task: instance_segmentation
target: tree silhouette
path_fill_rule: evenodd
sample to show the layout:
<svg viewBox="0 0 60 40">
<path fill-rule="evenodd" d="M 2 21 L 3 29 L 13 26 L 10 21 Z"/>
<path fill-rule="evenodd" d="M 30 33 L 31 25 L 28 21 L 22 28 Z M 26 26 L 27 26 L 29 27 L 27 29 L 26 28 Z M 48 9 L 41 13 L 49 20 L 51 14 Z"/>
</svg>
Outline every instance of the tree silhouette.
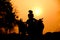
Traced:
<svg viewBox="0 0 60 40">
<path fill-rule="evenodd" d="M 12 13 L 12 9 L 14 9 L 10 6 L 12 6 L 10 2 L 6 2 L 6 0 L 0 0 L 0 17 L 1 15 L 0 22 L 0 27 L 2 27 L 6 28 L 6 30 L 7 32 L 7 29 L 11 29 L 12 28 L 12 24 L 15 20 L 15 15 L 16 14 Z"/>
</svg>

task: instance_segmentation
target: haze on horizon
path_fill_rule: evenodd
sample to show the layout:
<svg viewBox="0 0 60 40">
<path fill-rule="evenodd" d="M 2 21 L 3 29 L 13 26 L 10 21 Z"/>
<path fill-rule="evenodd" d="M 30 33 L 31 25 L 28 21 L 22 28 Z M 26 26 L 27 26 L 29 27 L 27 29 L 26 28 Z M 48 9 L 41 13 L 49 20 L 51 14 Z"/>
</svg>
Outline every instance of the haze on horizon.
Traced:
<svg viewBox="0 0 60 40">
<path fill-rule="evenodd" d="M 38 19 L 43 18 L 44 28 L 44 29 L 43 33 L 50 32 L 60 32 L 60 0 L 11 0 L 12 5 L 13 9 L 13 11 L 17 14 L 15 15 L 19 16 L 19 20 L 20 18 L 23 19 L 24 23 L 28 18 L 27 14 L 28 16 L 28 10 L 33 10 L 34 16 L 34 18 Z M 35 9 L 39 10 L 40 12 L 37 14 L 35 13 Z"/>
</svg>

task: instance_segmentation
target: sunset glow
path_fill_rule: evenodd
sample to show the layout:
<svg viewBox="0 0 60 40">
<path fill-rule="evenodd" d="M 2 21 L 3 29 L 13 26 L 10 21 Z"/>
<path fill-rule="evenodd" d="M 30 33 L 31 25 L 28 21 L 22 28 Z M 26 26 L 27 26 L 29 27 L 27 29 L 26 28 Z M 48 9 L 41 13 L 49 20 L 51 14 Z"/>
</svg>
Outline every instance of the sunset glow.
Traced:
<svg viewBox="0 0 60 40">
<path fill-rule="evenodd" d="M 50 32 L 55 32 L 60 31 L 59 27 L 60 29 L 60 6 L 59 8 L 60 5 L 59 0 L 11 0 L 11 3 L 15 13 L 16 13 L 17 17 L 18 16 L 20 17 L 18 19 L 22 18 L 24 22 L 26 22 L 28 18 L 28 10 L 31 10 L 29 9 L 33 10 L 34 18 L 38 19 L 43 18 L 44 28 L 44 29 L 43 33 Z"/>
</svg>

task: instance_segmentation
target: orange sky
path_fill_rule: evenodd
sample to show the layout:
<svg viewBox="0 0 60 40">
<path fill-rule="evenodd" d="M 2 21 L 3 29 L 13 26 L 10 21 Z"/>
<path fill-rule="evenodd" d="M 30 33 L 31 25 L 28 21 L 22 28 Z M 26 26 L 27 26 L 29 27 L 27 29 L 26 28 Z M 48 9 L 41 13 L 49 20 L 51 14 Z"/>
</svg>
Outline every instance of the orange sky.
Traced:
<svg viewBox="0 0 60 40">
<path fill-rule="evenodd" d="M 44 25 L 45 25 L 43 33 L 50 32 L 55 32 L 56 30 L 56 32 L 60 31 L 60 0 L 11 0 L 12 5 L 13 9 L 17 16 L 18 14 L 19 18 L 22 18 L 24 22 L 25 21 L 28 19 L 28 15 L 27 17 L 28 13 L 28 10 L 31 10 L 29 9 L 33 10 L 34 16 L 34 18 L 39 19 L 40 18 L 44 18 L 43 21 Z M 41 12 L 38 14 L 35 13 L 35 9 L 39 10 Z"/>
</svg>

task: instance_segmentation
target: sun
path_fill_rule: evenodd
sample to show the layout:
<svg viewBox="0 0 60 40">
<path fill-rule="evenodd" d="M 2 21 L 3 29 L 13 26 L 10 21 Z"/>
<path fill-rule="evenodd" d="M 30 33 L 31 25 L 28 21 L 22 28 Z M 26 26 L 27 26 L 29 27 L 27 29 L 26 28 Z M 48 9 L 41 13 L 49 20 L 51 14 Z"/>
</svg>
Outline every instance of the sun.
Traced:
<svg viewBox="0 0 60 40">
<path fill-rule="evenodd" d="M 34 16 L 34 18 L 39 19 L 42 17 L 42 8 L 40 7 L 33 7 L 32 9 Z"/>
<path fill-rule="evenodd" d="M 37 8 L 32 9 L 33 11 L 33 13 L 36 17 L 41 16 L 42 12 L 42 9 L 41 9 L 37 7 Z"/>
<path fill-rule="evenodd" d="M 40 10 L 39 9 L 35 9 L 35 15 L 40 15 Z"/>
</svg>

